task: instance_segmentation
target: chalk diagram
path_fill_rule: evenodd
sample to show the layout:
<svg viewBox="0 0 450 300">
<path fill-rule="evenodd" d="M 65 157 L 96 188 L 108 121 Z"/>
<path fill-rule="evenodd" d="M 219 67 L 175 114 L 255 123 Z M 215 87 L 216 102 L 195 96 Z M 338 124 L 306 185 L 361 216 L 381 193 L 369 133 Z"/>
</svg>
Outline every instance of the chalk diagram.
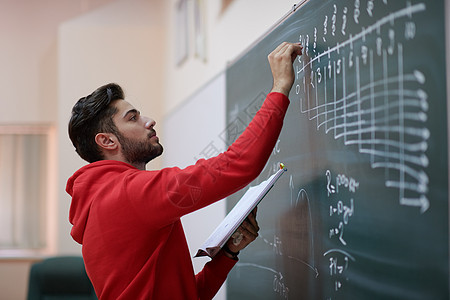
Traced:
<svg viewBox="0 0 450 300">
<path fill-rule="evenodd" d="M 299 100 L 300 112 L 308 116 L 309 120 L 316 122 L 317 129 L 333 135 L 336 140 L 341 139 L 346 146 L 356 145 L 359 152 L 370 155 L 370 164 L 372 168 L 385 168 L 385 187 L 398 189 L 400 205 L 418 207 L 421 213 L 426 212 L 430 205 L 427 196 L 429 179 L 425 171 L 429 163 L 426 153 L 430 132 L 426 127 L 428 104 L 427 94 L 422 88 L 426 78 L 420 70 L 416 69 L 408 73 L 404 73 L 404 42 L 414 39 L 416 31 L 413 15 L 426 11 L 425 3 L 412 4 L 407 0 L 405 7 L 378 19 L 374 19 L 372 25 L 365 27 L 361 26 L 361 31 L 353 35 L 346 32 L 350 17 L 357 26 L 363 11 L 371 17 L 375 1 L 368 1 L 364 7 L 359 1 L 355 1 L 354 8 L 339 7 L 334 3 L 332 16 L 323 16 L 323 27 L 314 29 L 313 34 L 301 34 L 298 39 L 304 46 L 304 54 L 298 59 L 299 63 L 294 66 L 296 74 L 295 92 Z M 345 39 L 333 47 L 319 50 L 319 43 L 323 44 L 339 35 Z M 388 1 L 384 0 L 380 5 L 388 5 Z"/>
</svg>

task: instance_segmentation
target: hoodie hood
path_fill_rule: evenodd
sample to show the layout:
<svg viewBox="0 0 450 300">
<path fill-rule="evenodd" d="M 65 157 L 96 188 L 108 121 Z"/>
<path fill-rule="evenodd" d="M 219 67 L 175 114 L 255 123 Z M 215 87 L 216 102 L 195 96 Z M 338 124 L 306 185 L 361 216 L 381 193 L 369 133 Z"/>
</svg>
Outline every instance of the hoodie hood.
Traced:
<svg viewBox="0 0 450 300">
<path fill-rule="evenodd" d="M 68 180 L 66 186 L 66 192 L 72 197 L 69 214 L 69 220 L 72 225 L 71 235 L 75 241 L 81 244 L 83 243 L 83 238 L 91 206 L 99 197 L 96 196 L 105 188 L 105 182 L 114 183 L 114 179 L 119 174 L 129 170 L 137 170 L 133 166 L 119 161 L 107 160 L 97 161 L 81 168 L 72 175 Z"/>
</svg>

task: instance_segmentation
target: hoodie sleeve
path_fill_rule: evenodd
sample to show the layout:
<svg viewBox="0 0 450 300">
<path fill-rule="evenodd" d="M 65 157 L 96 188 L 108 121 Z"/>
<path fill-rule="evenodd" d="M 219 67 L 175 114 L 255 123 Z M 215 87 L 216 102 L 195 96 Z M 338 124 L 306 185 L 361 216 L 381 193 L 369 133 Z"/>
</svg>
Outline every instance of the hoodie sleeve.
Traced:
<svg viewBox="0 0 450 300">
<path fill-rule="evenodd" d="M 283 125 L 283 120 L 289 104 L 289 99 L 282 93 L 270 93 L 253 119 L 237 140 L 224 152 L 215 157 L 206 160 L 202 159 L 195 164 L 184 169 L 174 168 L 168 168 L 158 171 L 134 172 L 127 177 L 126 192 L 130 202 L 135 205 L 136 211 L 153 226 L 165 226 L 184 215 L 222 199 L 243 188 L 259 175 L 266 163 L 275 145 Z M 150 211 L 152 218 L 148 218 Z"/>
<path fill-rule="evenodd" d="M 226 280 L 228 274 L 237 262 L 238 261 L 227 257 L 220 251 L 212 260 L 205 264 L 204 268 L 196 276 L 197 292 L 198 290 L 199 299 L 203 300 L 208 299 L 212 299 L 216 294 Z"/>
</svg>

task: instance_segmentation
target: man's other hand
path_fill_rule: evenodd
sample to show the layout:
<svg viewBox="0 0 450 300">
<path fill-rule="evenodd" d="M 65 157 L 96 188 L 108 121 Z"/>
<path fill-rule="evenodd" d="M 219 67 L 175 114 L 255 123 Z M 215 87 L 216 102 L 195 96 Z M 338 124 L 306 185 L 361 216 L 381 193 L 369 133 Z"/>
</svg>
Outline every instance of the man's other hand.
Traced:
<svg viewBox="0 0 450 300">
<path fill-rule="evenodd" d="M 243 249 L 249 244 L 255 240 L 258 236 L 259 228 L 256 218 L 257 210 L 257 206 L 255 208 L 238 228 L 231 238 L 227 241 L 226 245 L 229 250 L 236 253 Z"/>
</svg>

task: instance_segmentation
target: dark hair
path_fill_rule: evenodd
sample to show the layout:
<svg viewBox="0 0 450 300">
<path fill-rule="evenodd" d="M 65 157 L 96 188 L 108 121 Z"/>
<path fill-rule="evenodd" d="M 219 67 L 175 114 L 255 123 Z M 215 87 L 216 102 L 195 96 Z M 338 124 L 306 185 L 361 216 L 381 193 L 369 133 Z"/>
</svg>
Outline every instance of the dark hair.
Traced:
<svg viewBox="0 0 450 300">
<path fill-rule="evenodd" d="M 85 160 L 91 163 L 100 160 L 104 159 L 101 151 L 95 141 L 96 134 L 100 132 L 111 133 L 117 134 L 118 131 L 112 119 L 117 110 L 111 103 L 120 99 L 124 99 L 124 93 L 121 87 L 113 82 L 100 87 L 91 94 L 78 100 L 72 110 L 72 114 L 68 126 L 68 133 L 77 153 Z"/>
</svg>

